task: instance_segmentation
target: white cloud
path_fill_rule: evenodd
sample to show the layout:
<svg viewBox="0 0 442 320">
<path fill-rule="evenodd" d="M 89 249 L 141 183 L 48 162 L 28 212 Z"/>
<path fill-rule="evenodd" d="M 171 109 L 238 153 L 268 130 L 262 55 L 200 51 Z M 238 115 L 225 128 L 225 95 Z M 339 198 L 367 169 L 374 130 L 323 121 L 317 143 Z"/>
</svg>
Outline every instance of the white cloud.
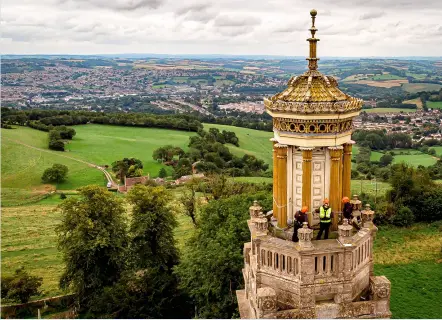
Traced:
<svg viewBox="0 0 442 320">
<path fill-rule="evenodd" d="M 94 54 L 105 53 L 178 53 L 265 54 L 304 56 L 308 54 L 308 43 L 304 40 L 309 37 L 310 17 L 310 5 L 300 0 L 277 0 L 267 1 L 245 0 L 184 0 L 180 1 L 164 0 L 3 0 L 2 15 L 2 43 L 3 53 L 29 54 L 36 53 Z M 319 56 L 414 55 L 442 55 L 442 42 L 437 40 L 442 34 L 440 19 L 442 15 L 442 1 L 426 0 L 417 1 L 409 0 L 319 0 L 315 3 L 318 14 L 316 21 L 317 37 L 321 39 L 318 50 Z"/>
</svg>

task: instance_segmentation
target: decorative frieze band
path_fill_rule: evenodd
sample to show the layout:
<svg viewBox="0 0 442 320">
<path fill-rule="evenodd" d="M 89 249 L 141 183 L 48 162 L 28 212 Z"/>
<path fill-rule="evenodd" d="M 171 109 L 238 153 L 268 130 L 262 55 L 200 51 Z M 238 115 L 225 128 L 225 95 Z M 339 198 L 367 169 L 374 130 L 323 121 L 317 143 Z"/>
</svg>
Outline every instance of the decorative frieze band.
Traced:
<svg viewBox="0 0 442 320">
<path fill-rule="evenodd" d="M 332 102 L 290 102 L 279 100 L 273 101 L 264 97 L 264 103 L 267 109 L 271 111 L 280 112 L 285 112 L 305 114 L 318 113 L 344 113 L 358 111 L 362 108 L 363 100 L 356 98 L 352 98 L 348 100 Z"/>
<path fill-rule="evenodd" d="M 283 118 L 273 118 L 273 126 L 276 130 L 304 134 L 308 134 L 312 133 L 319 134 L 329 134 L 340 133 L 348 131 L 353 129 L 353 124 L 352 119 L 336 120 L 318 120 L 314 121 L 310 120 L 295 119 Z"/>
</svg>

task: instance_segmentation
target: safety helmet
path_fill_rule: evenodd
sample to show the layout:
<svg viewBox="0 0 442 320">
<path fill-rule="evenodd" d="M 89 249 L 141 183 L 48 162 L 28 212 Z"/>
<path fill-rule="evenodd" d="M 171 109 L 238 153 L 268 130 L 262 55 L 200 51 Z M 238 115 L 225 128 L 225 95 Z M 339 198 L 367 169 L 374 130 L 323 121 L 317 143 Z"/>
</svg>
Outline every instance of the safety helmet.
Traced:
<svg viewBox="0 0 442 320">
<path fill-rule="evenodd" d="M 329 204 L 329 200 L 330 199 L 326 198 L 323 200 L 323 204 Z"/>
<path fill-rule="evenodd" d="M 348 203 L 350 200 L 348 199 L 350 198 L 346 196 L 342 198 L 342 202 L 344 203 Z"/>
<path fill-rule="evenodd" d="M 302 213 L 306 213 L 308 211 L 308 207 L 307 206 L 303 206 L 301 210 Z"/>
</svg>

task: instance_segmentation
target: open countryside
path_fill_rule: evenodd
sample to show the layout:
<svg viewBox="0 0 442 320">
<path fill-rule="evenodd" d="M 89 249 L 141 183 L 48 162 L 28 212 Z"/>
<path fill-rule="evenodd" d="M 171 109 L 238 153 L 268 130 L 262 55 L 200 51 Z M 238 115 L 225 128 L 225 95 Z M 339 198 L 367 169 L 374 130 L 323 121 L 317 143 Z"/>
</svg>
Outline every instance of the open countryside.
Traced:
<svg viewBox="0 0 442 320">
<path fill-rule="evenodd" d="M 31 198 L 39 190 L 45 190 L 40 181 L 42 170 L 54 162 L 63 163 L 70 167 L 69 177 L 66 182 L 53 186 L 51 190 L 64 190 L 69 198 L 77 195 L 72 190 L 84 185 L 94 183 L 105 185 L 105 180 L 102 172 L 74 159 L 102 165 L 110 163 L 124 156 L 132 156 L 142 159 L 144 165 L 144 173 L 156 176 L 162 165 L 152 159 L 152 153 L 155 148 L 162 145 L 172 143 L 185 149 L 188 143 L 188 138 L 195 134 L 181 131 L 149 128 L 139 128 L 98 125 L 75 126 L 77 134 L 67 146 L 67 151 L 62 153 L 51 151 L 47 148 L 47 133 L 24 127 L 17 127 L 11 130 L 2 130 L 3 139 L 2 148 L 3 159 L 2 164 L 2 191 L 3 205 L 9 206 L 29 202 L 27 206 L 3 208 L 2 221 L 2 269 L 5 274 L 10 274 L 19 266 L 24 265 L 29 270 L 39 274 L 44 278 L 43 297 L 64 293 L 58 288 L 58 280 L 62 271 L 61 257 L 56 247 L 54 227 L 59 223 L 60 215 L 57 205 L 61 202 L 57 193 L 42 200 Z M 394 235 L 394 229 L 387 229 L 384 237 L 382 227 L 375 244 L 376 272 L 388 275 L 395 286 L 397 296 L 392 301 L 392 307 L 395 317 L 409 315 L 419 301 L 404 303 L 403 296 L 411 287 L 412 283 L 403 280 L 403 275 L 418 269 L 422 277 L 441 270 L 433 246 L 421 246 L 435 240 L 434 246 L 442 245 L 437 224 L 429 229 L 422 225 L 412 230 Z M 237 134 L 240 142 L 239 147 L 229 146 L 236 155 L 249 153 L 263 159 L 271 165 L 272 156 L 269 139 L 272 133 L 229 126 L 205 124 L 205 129 L 212 128 L 233 131 Z M 382 196 L 389 188 L 389 184 L 384 182 L 361 180 L 352 180 L 352 193 L 366 193 L 372 196 Z M 397 162 L 404 161 L 416 166 L 434 164 L 435 158 L 412 149 L 399 149 L 393 160 Z M 192 228 L 190 218 L 178 215 L 179 226 L 174 232 L 180 244 L 190 235 Z M 393 243 L 401 243 L 406 239 L 413 239 L 418 236 L 420 240 L 409 245 L 409 252 L 420 252 L 420 255 L 405 255 L 395 251 Z M 233 179 L 238 182 L 271 183 L 273 179 L 262 177 L 238 177 Z M 372 151 L 370 161 L 379 161 L 385 152 Z M 22 195 L 22 199 L 15 199 L 18 189 Z M 356 145 L 353 152 L 355 157 L 360 151 Z M 442 147 L 435 147 L 439 155 Z M 393 270 L 403 270 L 403 274 Z"/>
<path fill-rule="evenodd" d="M 106 180 L 101 171 L 83 162 L 98 165 L 108 165 L 117 160 L 124 157 L 134 157 L 142 160 L 144 165 L 143 172 L 157 178 L 160 168 L 171 169 L 152 159 L 152 154 L 155 149 L 166 144 L 171 144 L 186 149 L 188 144 L 188 138 L 196 133 L 164 129 L 123 127 L 90 124 L 75 126 L 77 134 L 67 145 L 66 152 L 62 153 L 52 151 L 47 148 L 47 133 L 21 126 L 11 130 L 2 130 L 2 206 L 32 202 L 36 198 L 54 190 L 74 190 L 79 187 L 90 184 L 106 185 Z M 273 133 L 236 127 L 212 124 L 205 124 L 205 129 L 216 128 L 235 132 L 239 140 L 239 147 L 228 145 L 233 153 L 239 156 L 246 154 L 251 154 L 264 161 L 272 167 L 272 156 L 270 139 Z M 394 163 L 404 162 L 416 166 L 422 165 L 427 166 L 432 165 L 437 161 L 436 157 L 411 149 L 398 149 L 394 158 Z M 69 166 L 69 178 L 65 181 L 49 188 L 41 183 L 41 176 L 44 170 L 54 163 L 60 163 Z M 384 153 L 372 151 L 370 161 L 379 161 Z M 435 147 L 437 154 L 442 154 L 442 147 Z M 358 155 L 358 149 L 356 145 L 353 154 Z"/>
<path fill-rule="evenodd" d="M 228 1 L 207 1 L 203 4 L 121 0 L 115 2 L 74 1 L 9 1 L 5 6 L 8 17 L 8 53 L 1 58 L 2 103 L 0 124 L 1 148 L 1 318 L 191 319 L 308 318 L 367 319 L 442 318 L 442 89 L 442 57 L 415 54 L 436 54 L 442 46 L 435 38 L 438 26 L 431 19 L 442 14 L 442 7 L 433 5 L 430 16 L 424 3 L 398 8 L 392 3 L 383 4 L 379 15 L 373 1 L 348 4 L 348 9 L 330 2 L 328 10 L 305 9 L 301 2 L 278 6 L 246 0 L 234 5 Z M 53 51 L 55 47 L 61 54 L 32 54 Z M 134 53 L 148 49 L 161 54 Z M 363 29 L 352 32 L 356 23 Z M 414 23 L 424 16 L 429 21 Z M 339 58 L 345 52 L 352 57 Z"/>
</svg>

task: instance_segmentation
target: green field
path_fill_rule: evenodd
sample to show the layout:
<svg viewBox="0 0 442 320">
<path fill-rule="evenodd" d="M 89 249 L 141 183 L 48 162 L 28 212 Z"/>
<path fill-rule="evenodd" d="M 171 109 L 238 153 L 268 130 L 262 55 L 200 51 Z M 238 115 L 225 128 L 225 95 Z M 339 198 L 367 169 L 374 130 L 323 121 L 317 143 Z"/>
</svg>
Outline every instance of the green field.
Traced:
<svg viewBox="0 0 442 320">
<path fill-rule="evenodd" d="M 427 101 L 426 103 L 428 108 L 435 109 L 442 109 L 442 101 L 435 101 L 437 102 L 431 101 Z"/>
<path fill-rule="evenodd" d="M 383 153 L 375 151 L 371 151 L 370 157 L 370 161 L 379 161 L 382 156 L 383 156 Z M 357 145 L 353 145 L 352 153 L 354 158 L 359 152 L 359 146 Z"/>
<path fill-rule="evenodd" d="M 428 83 L 405 83 L 407 84 L 402 84 L 402 89 L 405 91 L 412 93 L 416 93 L 422 91 L 436 91 L 442 88 L 442 85 L 438 84 Z"/>
<path fill-rule="evenodd" d="M 441 233 L 442 225 L 439 221 L 432 224 L 417 224 L 410 228 L 380 227 L 374 243 L 374 271 L 376 275 L 385 275 L 391 282 L 391 309 L 393 318 L 442 318 L 442 304 L 431 302 L 436 301 L 442 301 L 442 255 L 441 251 L 442 241 Z"/>
<path fill-rule="evenodd" d="M 103 175 L 99 170 L 92 168 L 85 164 L 60 156 L 60 153 L 47 151 L 47 133 L 24 127 L 19 127 L 21 128 L 10 130 L 1 129 L 2 139 L 1 147 L 2 161 L 1 160 L 2 205 L 15 205 L 25 203 L 29 200 L 37 200 L 45 193 L 45 189 L 41 181 L 41 177 L 44 170 L 56 163 L 60 163 L 69 167 L 69 175 L 67 181 L 58 185 L 57 188 L 62 189 L 73 189 L 86 184 L 104 184 L 104 179 Z M 48 152 L 38 150 L 19 144 L 12 140 L 19 140 L 29 145 L 44 149 Z M 71 155 L 67 152 L 62 155 Z"/>
<path fill-rule="evenodd" d="M 388 74 L 383 74 L 381 75 L 376 75 L 368 78 L 368 80 L 378 81 L 387 80 L 393 80 L 406 79 L 404 78 L 396 75 Z"/>
<path fill-rule="evenodd" d="M 196 133 L 182 131 L 152 128 L 143 128 L 89 124 L 74 126 L 77 134 L 66 146 L 66 152 L 49 151 L 47 147 L 47 133 L 26 127 L 20 127 L 11 130 L 1 129 L 2 137 L 2 178 L 2 206 L 8 206 L 24 204 L 37 201 L 49 191 L 42 185 L 41 178 L 43 171 L 55 163 L 60 163 L 69 167 L 68 179 L 55 187 L 60 190 L 72 190 L 84 185 L 93 184 L 105 185 L 104 175 L 98 170 L 85 164 L 65 157 L 69 157 L 99 165 L 109 165 L 116 160 L 126 157 L 134 157 L 140 159 L 144 166 L 144 173 L 156 177 L 163 165 L 152 159 L 152 153 L 156 148 L 169 144 L 186 149 L 189 137 Z M 229 126 L 206 124 L 205 129 L 215 127 L 224 130 L 234 131 L 238 136 L 240 143 L 240 147 L 229 145 L 232 152 L 240 157 L 246 153 L 252 154 L 272 165 L 272 149 L 270 141 L 273 133 Z M 16 141 L 22 142 L 30 146 L 19 145 Z M 28 146 L 44 149 L 44 151 L 34 149 Z M 167 172 L 171 173 L 171 169 L 166 167 Z"/>
<path fill-rule="evenodd" d="M 413 149 L 396 149 L 392 150 L 395 154 L 393 158 L 393 163 L 399 163 L 404 162 L 412 165 L 416 167 L 420 165 L 424 166 L 428 166 L 432 165 L 437 162 L 437 158 L 427 154 L 421 153 L 420 151 Z M 370 161 L 379 161 L 382 156 L 385 152 L 372 151 L 370 157 Z M 356 144 L 353 147 L 353 156 L 356 156 L 359 152 L 359 148 Z M 436 150 L 437 154 L 442 154 L 442 147 L 431 147 Z M 410 154 L 400 154 L 401 152 L 406 153 Z"/>
<path fill-rule="evenodd" d="M 390 189 L 390 184 L 386 182 L 382 182 L 373 180 L 352 180 L 351 183 L 351 194 L 353 195 L 355 194 L 360 195 L 361 193 L 365 193 L 374 196 L 378 199 L 384 196 L 387 190 Z"/>
<path fill-rule="evenodd" d="M 412 112 L 416 112 L 416 109 L 395 108 L 374 108 L 372 109 L 367 109 L 361 110 L 369 113 L 396 113 L 405 112 L 403 113 Z"/>
<path fill-rule="evenodd" d="M 412 165 L 416 167 L 420 165 L 425 166 L 430 166 L 436 163 L 437 159 L 431 155 L 420 153 L 421 154 L 401 155 L 395 155 L 393 158 L 393 164 L 404 162 Z"/>
</svg>

